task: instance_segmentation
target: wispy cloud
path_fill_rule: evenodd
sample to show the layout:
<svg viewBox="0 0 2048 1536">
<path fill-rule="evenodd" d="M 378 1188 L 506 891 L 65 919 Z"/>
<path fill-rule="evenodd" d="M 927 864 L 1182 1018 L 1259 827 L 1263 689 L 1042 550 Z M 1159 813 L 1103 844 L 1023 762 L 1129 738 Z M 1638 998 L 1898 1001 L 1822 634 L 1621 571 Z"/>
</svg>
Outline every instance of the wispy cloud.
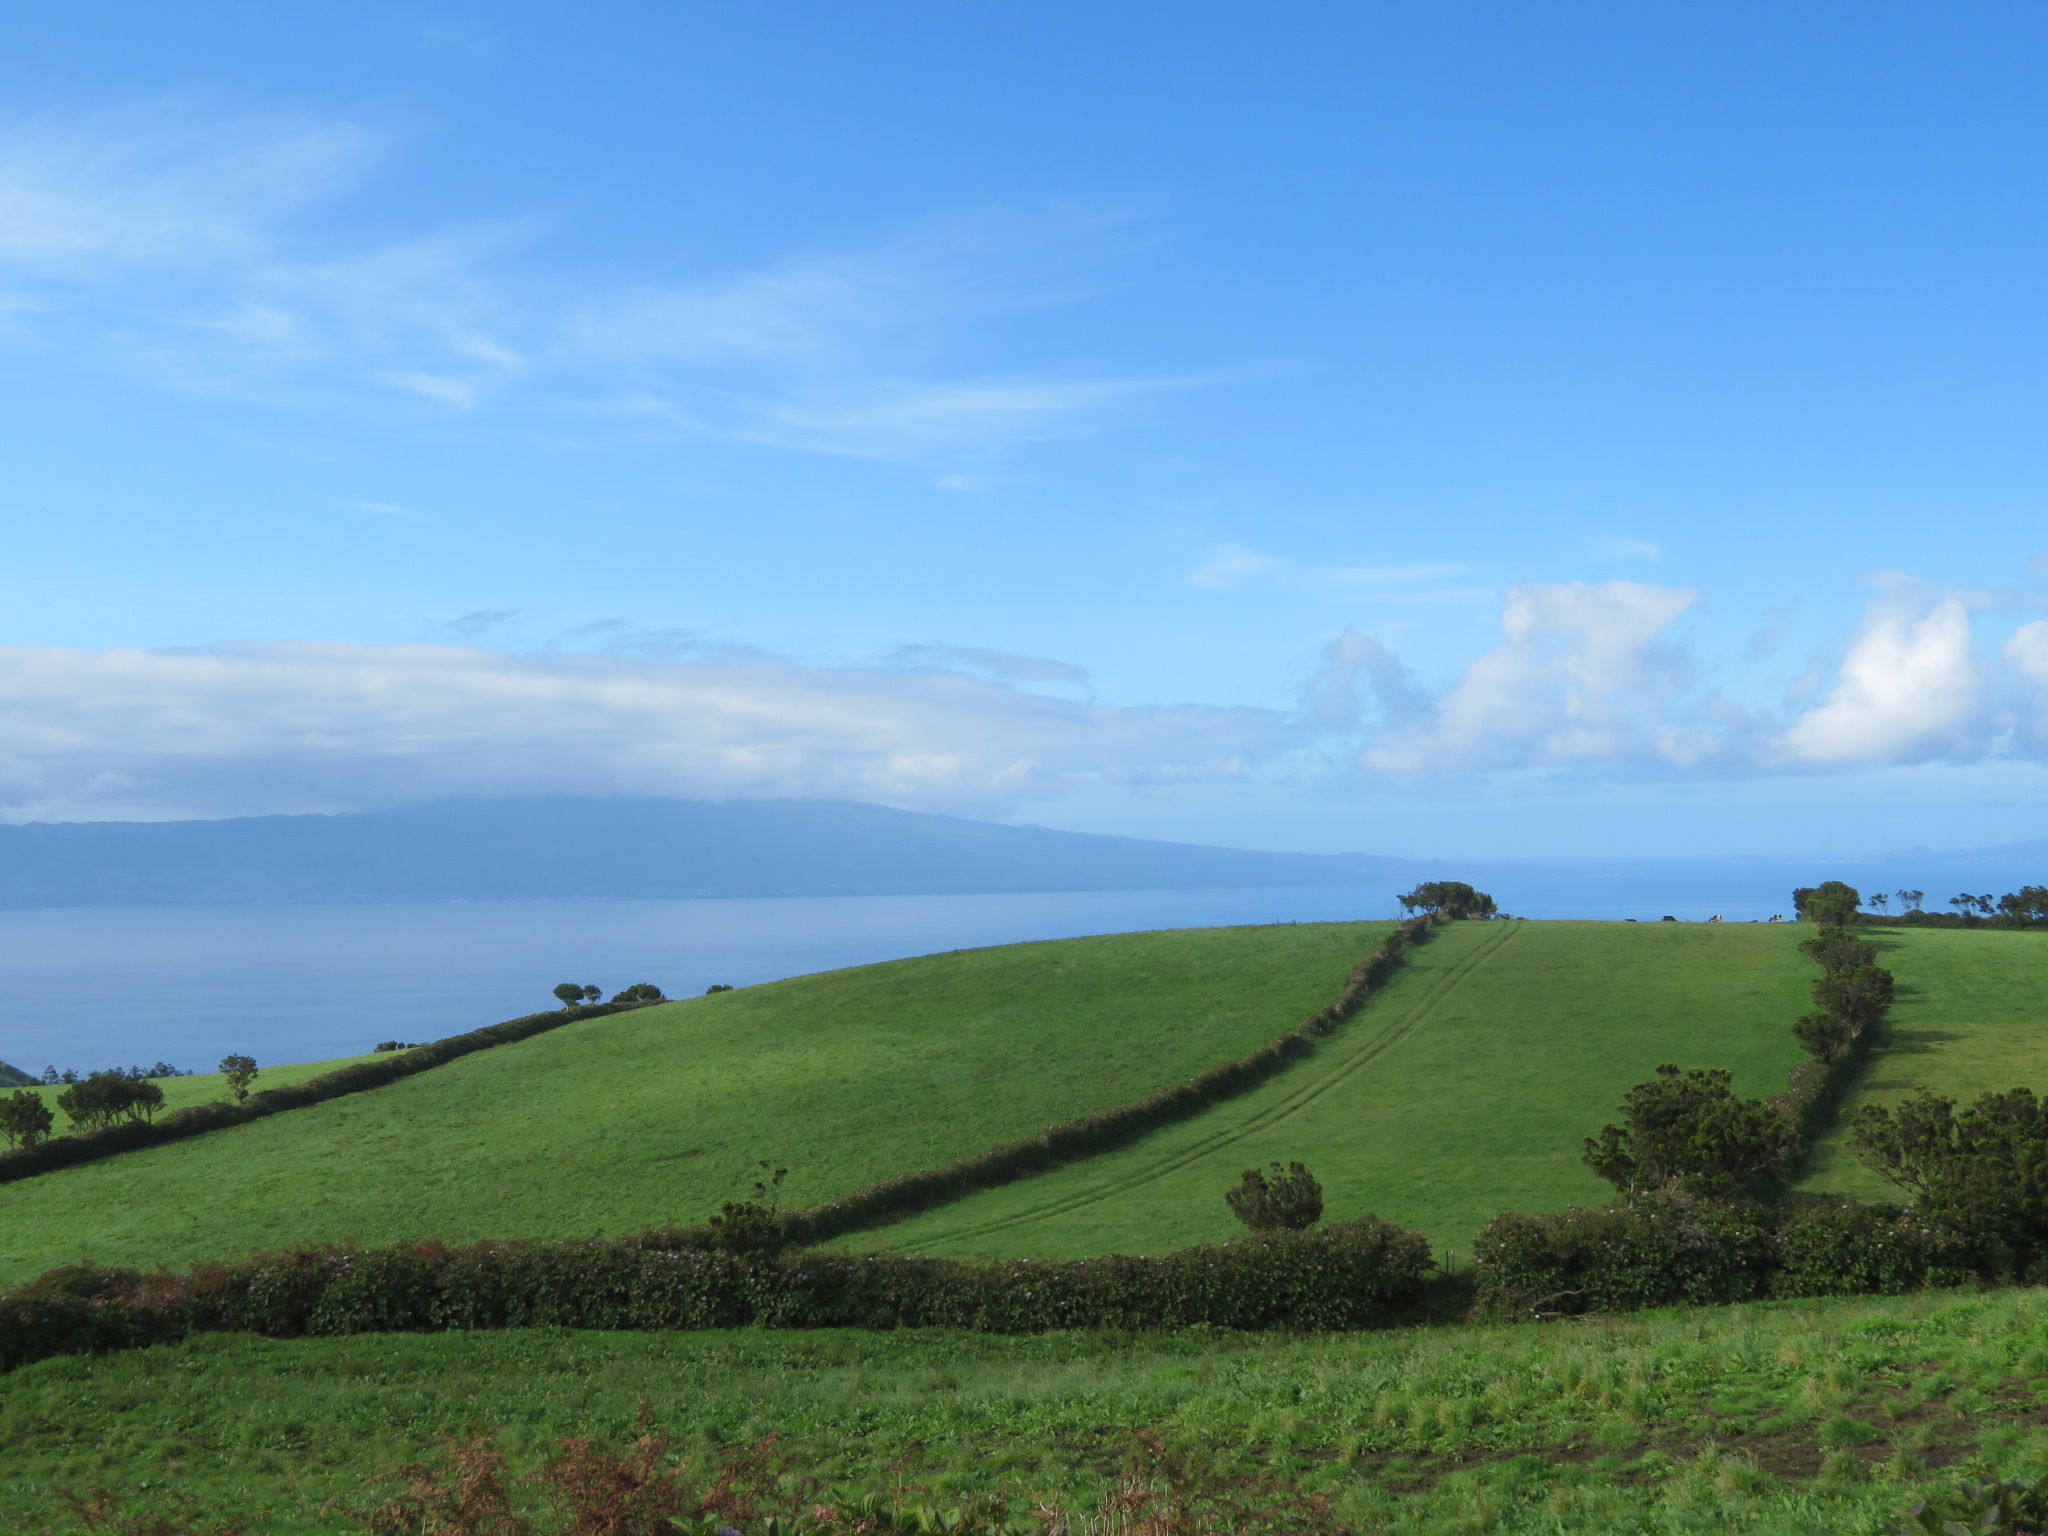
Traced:
<svg viewBox="0 0 2048 1536">
<path fill-rule="evenodd" d="M 1299 724 L 1274 710 L 1198 706 L 1124 707 L 1058 698 L 947 665 L 818 667 L 759 651 L 710 649 L 672 659 L 616 654 L 513 655 L 458 645 L 377 646 L 295 643 L 152 652 L 0 648 L 0 812 L 11 819 L 237 813 L 363 807 L 455 795 L 592 794 L 841 796 L 938 808 L 993 811 L 1060 795 L 1081 784 L 1158 785 L 1236 779 L 1298 742 Z M 974 650 L 950 655 L 987 673 L 1057 673 L 1058 664 Z M 504 615 L 469 616 L 486 630 Z"/>
<path fill-rule="evenodd" d="M 1119 212 L 1057 208 L 946 219 L 862 249 L 815 250 L 670 283 L 577 279 L 538 271 L 528 251 L 536 226 L 518 219 L 353 245 L 324 232 L 326 206 L 365 182 L 390 146 L 358 125 L 301 118 L 204 119 L 172 104 L 127 113 L 0 122 L 0 291 L 8 294 L 7 338 L 142 373 L 168 386 L 293 405 L 412 400 L 424 408 L 468 413 L 510 401 L 593 420 L 608 414 L 663 422 L 679 430 L 807 452 L 946 464 L 1081 428 L 1149 396 L 1225 382 L 1229 374 L 1118 374 L 970 362 L 984 320 L 1019 310 L 1078 302 L 1100 291 L 1088 274 L 1104 253 L 1129 239 Z"/>
<path fill-rule="evenodd" d="M 1663 559 L 1663 550 L 1659 545 L 1640 538 L 1606 535 L 1589 540 L 1588 550 L 1595 559 L 1613 562 L 1654 562 Z"/>
</svg>

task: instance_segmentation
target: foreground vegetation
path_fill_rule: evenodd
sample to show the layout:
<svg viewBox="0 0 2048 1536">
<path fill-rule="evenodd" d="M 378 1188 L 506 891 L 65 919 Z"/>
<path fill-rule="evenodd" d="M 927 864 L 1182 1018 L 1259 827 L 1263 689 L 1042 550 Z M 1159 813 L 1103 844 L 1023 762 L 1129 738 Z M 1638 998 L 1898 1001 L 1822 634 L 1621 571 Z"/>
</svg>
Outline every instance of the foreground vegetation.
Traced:
<svg viewBox="0 0 2048 1536">
<path fill-rule="evenodd" d="M 284 1341 L 221 1334 L 107 1357 L 53 1359 L 9 1375 L 0 1414 L 0 1527 L 63 1531 L 57 1489 L 105 1485 L 138 1513 L 182 1489 L 214 1517 L 242 1516 L 273 1536 L 360 1531 L 360 1514 L 392 1493 L 374 1475 L 439 1452 L 442 1436 L 489 1432 L 517 1469 L 531 1468 L 565 1436 L 620 1443 L 652 1425 L 699 1468 L 717 1451 L 779 1436 L 778 1449 L 838 1493 L 881 1492 L 952 1507 L 992 1494 L 1020 1515 L 1047 1497 L 1084 1509 L 1109 1485 L 1141 1432 L 1212 1470 L 1270 1474 L 1331 1499 L 1333 1511 L 1359 1531 L 1874 1533 L 1922 1495 L 1973 1470 L 2019 1472 L 2048 1465 L 2038 1399 L 2048 1388 L 2048 1293 L 2020 1290 L 1817 1303 L 1783 1303 L 1540 1326 L 1443 1328 L 1341 1336 L 873 1333 L 602 1334 L 552 1330 Z"/>
<path fill-rule="evenodd" d="M 616 1234 L 698 1217 L 747 1187 L 763 1157 L 789 1166 L 788 1202 L 807 1206 L 917 1167 L 943 1164 L 1070 1117 L 1124 1103 L 1258 1046 L 1328 1003 L 1393 925 L 1356 923 L 1138 933 L 966 951 L 799 978 L 572 1024 L 450 1063 L 390 1086 L 0 1187 L 0 1283 L 16 1283 L 59 1263 L 186 1264 L 290 1246 Z"/>
</svg>

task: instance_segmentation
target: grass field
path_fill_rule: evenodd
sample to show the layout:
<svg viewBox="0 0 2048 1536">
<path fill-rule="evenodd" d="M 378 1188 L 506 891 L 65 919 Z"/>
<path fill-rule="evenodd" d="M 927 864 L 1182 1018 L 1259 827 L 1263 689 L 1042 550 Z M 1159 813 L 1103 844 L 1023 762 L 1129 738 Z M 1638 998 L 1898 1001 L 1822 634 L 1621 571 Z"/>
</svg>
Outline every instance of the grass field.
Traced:
<svg viewBox="0 0 2048 1536">
<path fill-rule="evenodd" d="M 163 1112 L 230 1097 L 224 1074 L 212 1072 L 156 1080 L 164 1093 Z M 259 1064 L 259 1074 L 251 1085 L 251 1092 L 272 1088 L 293 1086 L 330 1071 L 359 1062 L 383 1059 L 373 1053 L 327 1061 L 271 1065 Z M 37 1085 L 30 1090 L 44 1096 L 56 1117 L 56 1134 L 62 1134 L 70 1129 L 69 1122 L 57 1107 L 57 1098 L 66 1090 L 64 1085 Z"/>
<path fill-rule="evenodd" d="M 1775 1093 L 1802 1054 L 1789 1025 L 1808 1006 L 1814 966 L 1795 948 L 1801 933 L 1790 926 L 1517 922 L 1448 925 L 1316 1055 L 1257 1089 L 1115 1152 L 850 1238 L 849 1247 L 952 1255 L 1080 1257 L 1115 1251 L 1159 1252 L 1186 1244 L 1226 1240 L 1241 1231 L 1221 1199 L 1245 1167 L 1302 1159 L 1323 1183 L 1330 1217 L 1372 1213 L 1426 1230 L 1438 1245 L 1464 1254 L 1478 1228 L 1497 1212 L 1599 1202 L 1612 1193 L 1580 1164 L 1580 1141 L 1614 1116 L 1621 1094 L 1664 1061 L 1733 1069 L 1738 1093 Z"/>
<path fill-rule="evenodd" d="M 1898 995 L 1888 1020 L 1889 1043 L 1876 1055 L 1844 1110 L 1845 1117 L 1864 1102 L 1893 1103 L 1922 1088 L 1966 1102 L 1983 1092 L 2024 1086 L 2048 1094 L 2048 934 L 1990 930 L 1892 929 L 1873 935 L 1882 950 L 1880 961 L 1898 977 Z M 1898 1198 L 1897 1193 L 1849 1155 L 1839 1128 L 1818 1144 L 1804 1187 L 1868 1198 Z"/>
<path fill-rule="evenodd" d="M 182 1142 L 0 1186 L 0 1285 L 86 1255 L 102 1263 L 175 1265 L 303 1244 L 613 1233 L 702 1218 L 721 1200 L 745 1193 L 759 1158 L 791 1168 L 785 1197 L 801 1206 L 921 1166 L 938 1165 L 1073 1116 L 1122 1103 L 1256 1047 L 1326 1003 L 1392 925 L 1360 923 L 1171 931 L 1066 940 L 959 952 L 803 977 L 595 1020 L 469 1056 L 402 1082 Z"/>
<path fill-rule="evenodd" d="M 1603 1322 L 1313 1337 L 726 1333 L 665 1335 L 525 1332 L 278 1341 L 226 1335 L 104 1358 L 51 1360 L 10 1375 L 0 1410 L 0 1525 L 11 1531 L 63 1532 L 54 1489 L 102 1484 L 145 1508 L 174 1488 L 271 1536 L 356 1532 L 372 1475 L 434 1451 L 440 1436 L 492 1429 L 517 1463 L 530 1464 L 563 1435 L 629 1436 L 644 1400 L 654 1424 L 694 1455 L 779 1434 L 784 1449 L 836 1487 L 891 1492 L 921 1485 L 942 1504 L 993 1491 L 1020 1513 L 1047 1495 L 1086 1507 L 1142 1429 L 1217 1469 L 1269 1471 L 1328 1495 L 1361 1532 L 1438 1533 L 1874 1533 L 1928 1489 L 1975 1470 L 2036 1474 L 2048 1466 L 2048 1436 L 2037 1405 L 2048 1388 L 2048 1294 L 2012 1291 L 1644 1314 Z"/>
</svg>

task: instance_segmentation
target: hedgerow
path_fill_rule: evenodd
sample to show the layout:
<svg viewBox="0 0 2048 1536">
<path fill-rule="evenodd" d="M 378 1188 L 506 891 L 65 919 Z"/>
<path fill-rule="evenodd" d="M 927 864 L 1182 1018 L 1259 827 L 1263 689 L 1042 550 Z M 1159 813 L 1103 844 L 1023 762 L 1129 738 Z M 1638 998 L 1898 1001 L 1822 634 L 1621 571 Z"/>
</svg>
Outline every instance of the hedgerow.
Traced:
<svg viewBox="0 0 2048 1536">
<path fill-rule="evenodd" d="M 294 1085 L 251 1093 L 240 1102 L 220 1101 L 188 1106 L 153 1120 L 123 1120 L 96 1130 L 37 1140 L 36 1144 L 0 1151 L 0 1184 L 128 1151 L 160 1145 L 392 1083 L 471 1053 L 522 1040 L 567 1024 L 651 1005 L 637 1001 L 547 1011 L 458 1034 L 375 1061 L 354 1063 Z"/>
<path fill-rule="evenodd" d="M 1352 1330 L 1386 1325 L 1418 1301 L 1433 1261 L 1424 1235 L 1369 1216 L 1307 1232 L 1278 1232 L 1160 1255 L 978 1264 L 890 1255 L 738 1254 L 673 1246 L 674 1232 L 574 1243 L 488 1243 L 457 1249 L 433 1243 L 358 1252 L 309 1250 L 174 1274 L 75 1266 L 57 1270 L 0 1297 L 0 1370 L 52 1356 L 172 1341 L 194 1332 L 247 1332 L 276 1337 L 563 1326 L 587 1329 L 826 1328 L 950 1328 L 1011 1334 L 1087 1328 L 1179 1328 Z"/>
<path fill-rule="evenodd" d="M 1672 1199 L 1643 1200 L 1543 1214 L 1503 1213 L 1487 1225 L 1472 1249 L 1476 1316 L 1498 1319 L 1583 1315 L 1674 1305 L 1725 1304 L 1772 1298 L 1891 1294 L 1928 1286 L 1961 1283 L 1975 1271 L 1972 1255 L 1960 1237 L 1898 1206 L 1845 1200 L 1805 1200 L 1773 1203 Z"/>
<path fill-rule="evenodd" d="M 1350 1017 L 1401 963 L 1410 948 L 1426 941 L 1439 919 L 1424 915 L 1403 921 L 1370 956 L 1354 967 L 1340 996 L 1296 1028 L 1279 1035 L 1262 1048 L 1137 1101 L 1077 1118 L 942 1167 L 901 1175 L 782 1218 L 788 1242 L 813 1245 L 898 1216 L 928 1209 L 1109 1150 L 1153 1129 L 1188 1118 L 1223 1100 L 1247 1091 L 1315 1050 L 1317 1042 Z"/>
</svg>

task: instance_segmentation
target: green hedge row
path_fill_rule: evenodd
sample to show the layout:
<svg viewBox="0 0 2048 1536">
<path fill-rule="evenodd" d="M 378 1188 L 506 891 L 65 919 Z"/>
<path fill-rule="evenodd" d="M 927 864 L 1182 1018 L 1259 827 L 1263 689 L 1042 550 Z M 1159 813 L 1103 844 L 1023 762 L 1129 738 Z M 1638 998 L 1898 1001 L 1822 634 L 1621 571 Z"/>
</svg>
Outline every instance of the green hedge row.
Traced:
<svg viewBox="0 0 2048 1536">
<path fill-rule="evenodd" d="M 636 1002 L 547 1011 L 469 1031 L 372 1061 L 353 1064 L 291 1086 L 254 1092 L 243 1102 L 220 1101 L 184 1107 L 153 1121 L 127 1121 L 99 1130 L 51 1138 L 32 1147 L 0 1150 L 0 1184 L 128 1151 L 160 1145 L 395 1082 L 470 1053 L 521 1040 L 570 1023 L 651 1005 Z"/>
<path fill-rule="evenodd" d="M 814 1244 L 900 1216 L 925 1210 L 1113 1148 L 1153 1129 L 1191 1117 L 1219 1101 L 1248 1090 L 1315 1050 L 1316 1042 L 1350 1017 L 1402 962 L 1409 948 L 1427 940 L 1437 920 L 1422 916 L 1403 921 L 1374 952 L 1352 970 L 1339 997 L 1304 1022 L 1249 1055 L 1213 1067 L 1195 1077 L 1133 1102 L 1071 1120 L 940 1168 L 901 1175 L 783 1218 L 785 1234 L 795 1244 Z"/>
<path fill-rule="evenodd" d="M 581 1243 L 485 1244 L 456 1250 L 432 1243 L 353 1253 L 302 1252 L 177 1275 L 79 1267 L 57 1270 L 0 1298 L 0 1370 L 59 1355 L 169 1342 L 203 1330 L 249 1332 L 278 1337 L 548 1326 L 607 1329 L 944 1327 L 1010 1333 L 1086 1328 L 1362 1329 L 1393 1322 L 1419 1300 L 1432 1260 L 1423 1234 L 1370 1217 L 1309 1232 L 1283 1232 L 1158 1256 L 975 1264 L 894 1256 L 745 1256 L 664 1246 L 668 1234 Z"/>
<path fill-rule="evenodd" d="M 1804 1199 L 1772 1204 L 1669 1200 L 1651 1200 L 1541 1214 L 1505 1213 L 1487 1224 L 1473 1250 L 1475 1315 L 1502 1320 L 1618 1312 L 1658 1306 L 1726 1304 L 1767 1298 L 1888 1294 L 1967 1281 L 1976 1267 L 1962 1240 L 1899 1206 L 1834 1199 Z"/>
</svg>

